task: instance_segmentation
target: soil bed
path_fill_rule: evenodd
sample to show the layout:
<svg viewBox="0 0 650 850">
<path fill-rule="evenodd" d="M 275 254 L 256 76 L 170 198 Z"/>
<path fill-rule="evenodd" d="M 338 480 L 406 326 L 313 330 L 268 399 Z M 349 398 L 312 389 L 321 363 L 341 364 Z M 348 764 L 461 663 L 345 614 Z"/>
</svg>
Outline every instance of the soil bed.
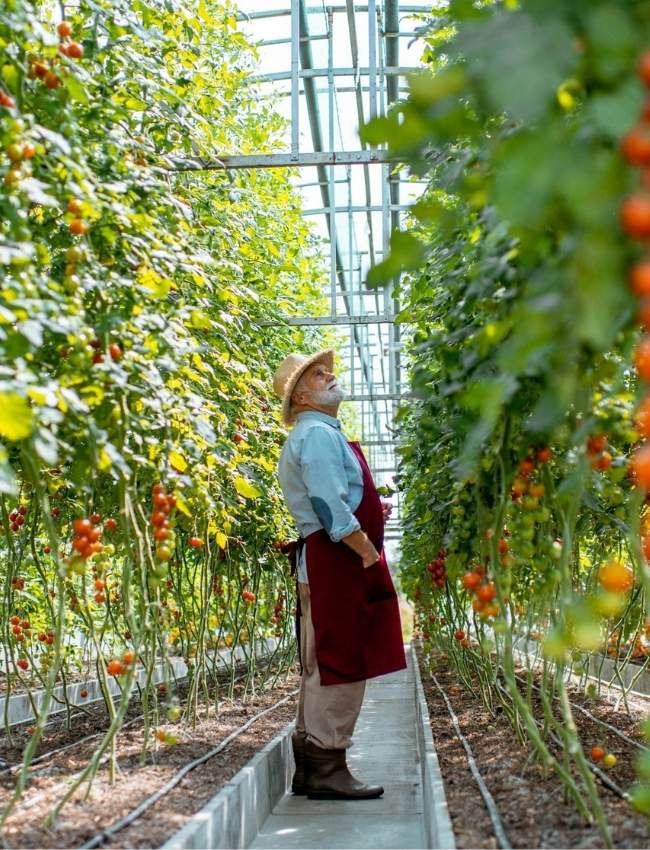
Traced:
<svg viewBox="0 0 650 850">
<path fill-rule="evenodd" d="M 441 656 L 436 655 L 437 665 L 434 671 L 457 714 L 461 730 L 472 748 L 479 769 L 495 801 L 507 836 L 514 848 L 600 848 L 604 845 L 596 826 L 585 821 L 571 801 L 565 800 L 562 786 L 554 773 L 545 775 L 533 758 L 531 748 L 520 745 L 507 719 L 498 715 L 492 716 L 479 699 L 463 687 L 457 675 L 449 669 Z M 418 651 L 423 682 L 431 719 L 432 731 L 443 777 L 448 804 L 458 848 L 498 848 L 492 825 L 477 786 L 469 770 L 465 751 L 456 735 L 444 700 L 428 675 L 422 652 Z M 596 780 L 616 848 L 645 848 L 649 846 L 650 833 L 644 819 L 633 811 L 626 802 L 613 794 Z M 576 711 L 575 718 L 585 748 L 597 742 L 619 757 L 618 764 L 610 773 L 612 779 L 626 790 L 634 779 L 635 749 Z M 577 692 L 570 697 L 630 736 L 638 738 L 638 724 L 606 703 L 586 702 Z"/>
<path fill-rule="evenodd" d="M 178 743 L 172 746 L 152 743 L 144 765 L 139 764 L 142 745 L 142 723 L 137 723 L 121 732 L 117 739 L 118 775 L 114 785 L 109 785 L 108 766 L 101 766 L 86 799 L 83 785 L 64 808 L 54 826 L 45 828 L 44 821 L 67 788 L 71 776 L 84 769 L 101 739 L 94 739 L 48 759 L 41 769 L 36 768 L 23 799 L 7 821 L 4 832 L 5 846 L 20 848 L 57 848 L 78 847 L 126 815 L 168 781 L 184 765 L 207 752 L 250 718 L 292 693 L 299 685 L 298 675 L 293 672 L 275 686 L 242 700 L 241 686 L 237 690 L 233 700 L 221 699 L 218 715 L 213 709 L 207 718 L 202 706 L 195 726 L 163 722 L 159 728 L 178 735 Z M 159 847 L 212 797 L 268 742 L 295 717 L 297 695 L 284 704 L 255 722 L 246 732 L 236 738 L 219 754 L 188 774 L 178 786 L 160 800 L 139 819 L 101 847 Z M 0 778 L 0 806 L 5 804 L 14 785 L 14 778 L 6 774 Z M 81 738 L 89 729 L 75 729 L 66 735 Z M 57 733 L 56 746 L 67 743 L 63 729 Z M 51 739 L 41 751 L 54 747 Z"/>
</svg>

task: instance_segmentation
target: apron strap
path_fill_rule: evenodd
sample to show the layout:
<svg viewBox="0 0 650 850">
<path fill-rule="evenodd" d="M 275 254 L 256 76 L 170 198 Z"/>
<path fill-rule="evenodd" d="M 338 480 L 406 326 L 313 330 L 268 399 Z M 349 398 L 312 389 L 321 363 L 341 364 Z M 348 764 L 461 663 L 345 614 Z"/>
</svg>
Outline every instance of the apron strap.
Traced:
<svg viewBox="0 0 650 850">
<path fill-rule="evenodd" d="M 300 675 L 303 676 L 303 669 L 301 653 L 300 625 L 301 613 L 300 596 L 298 588 L 297 568 L 298 560 L 301 556 L 305 543 L 304 538 L 299 538 L 298 540 L 285 543 L 280 549 L 289 559 L 291 566 L 291 576 L 295 578 L 296 611 L 294 627 L 298 652 L 298 658 L 300 669 Z"/>
</svg>

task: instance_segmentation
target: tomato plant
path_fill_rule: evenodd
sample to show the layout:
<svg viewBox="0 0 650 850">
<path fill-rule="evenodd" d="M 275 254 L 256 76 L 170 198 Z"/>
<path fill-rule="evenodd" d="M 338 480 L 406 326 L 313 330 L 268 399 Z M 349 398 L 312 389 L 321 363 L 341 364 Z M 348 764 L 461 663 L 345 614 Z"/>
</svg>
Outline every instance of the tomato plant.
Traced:
<svg viewBox="0 0 650 850">
<path fill-rule="evenodd" d="M 573 721 L 563 673 L 610 655 L 616 666 L 650 653 L 647 634 L 650 575 L 643 553 L 650 471 L 647 446 L 637 449 L 647 427 L 643 383 L 650 381 L 649 338 L 639 338 L 638 324 L 646 325 L 645 297 L 650 290 L 646 251 L 650 220 L 647 174 L 650 16 L 646 5 L 602 2 L 459 2 L 438 11 L 423 29 L 426 69 L 410 76 L 408 97 L 363 130 L 367 142 L 387 142 L 393 154 L 428 181 L 425 195 L 413 206 L 408 229 L 391 234 L 391 254 L 369 272 L 368 283 L 376 287 L 399 275 L 400 320 L 412 328 L 407 356 L 415 401 L 403 405 L 398 416 L 401 434 L 399 485 L 403 491 L 404 517 L 401 582 L 414 604 L 425 647 L 439 645 L 465 680 L 493 709 L 495 677 L 502 681 L 512 700 L 506 710 L 518 734 L 527 736 L 543 765 L 554 768 L 582 813 L 597 820 L 605 841 L 612 839 Z M 554 728 L 548 700 L 557 695 L 562 711 L 566 770 L 537 726 L 530 688 L 522 693 L 514 669 L 531 640 L 539 647 L 547 690 L 543 729 Z M 448 549 L 444 589 L 429 582 L 426 565 L 441 545 Z M 462 631 L 478 640 L 478 652 L 459 652 L 456 636 Z M 642 809 L 649 793 L 642 777 L 636 798 Z"/>
<path fill-rule="evenodd" d="M 268 400 L 273 368 L 289 351 L 312 346 L 310 331 L 272 326 L 298 299 L 308 311 L 318 311 L 323 268 L 315 238 L 301 218 L 299 199 L 282 171 L 195 170 L 221 153 L 274 149 L 285 124 L 250 81 L 256 53 L 237 29 L 235 9 L 221 2 L 81 1 L 64 21 L 51 18 L 48 4 L 7 3 L 0 11 L 0 266 L 0 563 L 5 591 L 0 604 L 9 695 L 19 685 L 45 689 L 45 697 L 15 790 L 18 799 L 47 717 L 55 684 L 66 677 L 97 674 L 106 696 L 109 676 L 120 676 L 122 699 L 105 701 L 111 725 L 97 753 L 103 752 L 122 724 L 136 668 L 147 672 L 142 695 L 146 719 L 151 700 L 172 699 L 171 687 L 155 689 L 153 669 L 172 655 L 184 658 L 190 671 L 186 718 L 195 717 L 199 687 L 206 688 L 220 648 L 276 636 L 290 658 L 293 648 L 288 561 L 270 545 L 290 532 L 274 472 L 284 431 Z M 90 762 L 79 781 L 93 778 L 100 756 Z M 255 686 L 254 653 L 248 675 Z"/>
</svg>

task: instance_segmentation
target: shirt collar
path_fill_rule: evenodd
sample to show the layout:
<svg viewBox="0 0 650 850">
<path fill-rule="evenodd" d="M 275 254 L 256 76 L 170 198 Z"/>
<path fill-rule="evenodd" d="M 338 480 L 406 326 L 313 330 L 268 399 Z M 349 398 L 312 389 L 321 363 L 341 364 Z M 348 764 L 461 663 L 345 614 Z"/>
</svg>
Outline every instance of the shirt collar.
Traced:
<svg viewBox="0 0 650 850">
<path fill-rule="evenodd" d="M 315 418 L 324 422 L 341 431 L 341 424 L 338 419 L 320 411 L 304 411 L 297 414 L 296 418 L 297 422 L 307 418 Z"/>
</svg>

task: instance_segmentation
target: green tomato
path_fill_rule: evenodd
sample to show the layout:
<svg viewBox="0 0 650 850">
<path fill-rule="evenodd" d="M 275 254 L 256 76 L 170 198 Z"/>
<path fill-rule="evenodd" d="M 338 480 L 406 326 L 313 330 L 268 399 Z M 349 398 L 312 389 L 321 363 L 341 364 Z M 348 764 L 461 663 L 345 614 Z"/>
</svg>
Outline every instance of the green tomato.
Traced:
<svg viewBox="0 0 650 850">
<path fill-rule="evenodd" d="M 631 791 L 630 801 L 633 808 L 642 813 L 650 816 L 650 785 L 642 784 L 635 784 Z"/>
<path fill-rule="evenodd" d="M 520 554 L 525 560 L 529 560 L 533 558 L 535 553 L 535 547 L 530 542 L 526 542 L 520 546 Z"/>
<path fill-rule="evenodd" d="M 68 564 L 69 572 L 81 576 L 85 574 L 86 570 L 86 561 L 79 556 L 73 556 L 70 560 Z"/>
<path fill-rule="evenodd" d="M 625 496 L 623 491 L 619 486 L 614 486 L 611 490 L 609 494 L 609 501 L 611 505 L 617 506 L 621 504 L 624 500 Z"/>
<path fill-rule="evenodd" d="M 586 651 L 594 651 L 602 645 L 603 638 L 600 626 L 597 622 L 591 622 L 587 619 L 576 624 L 573 631 L 573 641 L 574 645 Z"/>
<path fill-rule="evenodd" d="M 566 661 L 566 655 L 567 645 L 565 639 L 562 634 L 556 631 L 553 631 L 545 637 L 542 644 L 542 654 L 548 659 L 560 663 Z"/>
<path fill-rule="evenodd" d="M 78 263 L 82 261 L 86 258 L 86 253 L 83 247 L 79 245 L 73 245 L 67 249 L 66 254 L 66 260 L 70 263 Z"/>
<path fill-rule="evenodd" d="M 592 603 L 597 613 L 602 616 L 608 618 L 618 616 L 624 610 L 626 603 L 626 598 L 624 594 L 612 592 L 601 591 L 593 598 Z"/>
<path fill-rule="evenodd" d="M 636 770 L 638 775 L 643 778 L 650 780 L 650 752 L 645 752 L 641 755 L 640 755 L 636 763 Z"/>
<path fill-rule="evenodd" d="M 66 293 L 71 294 L 77 291 L 81 284 L 81 281 L 78 275 L 74 274 L 65 277 L 63 283 L 63 287 Z"/>
<path fill-rule="evenodd" d="M 180 706 L 176 705 L 171 705 L 167 711 L 167 717 L 169 721 L 174 722 L 180 718 L 181 714 L 181 710 Z"/>
</svg>

